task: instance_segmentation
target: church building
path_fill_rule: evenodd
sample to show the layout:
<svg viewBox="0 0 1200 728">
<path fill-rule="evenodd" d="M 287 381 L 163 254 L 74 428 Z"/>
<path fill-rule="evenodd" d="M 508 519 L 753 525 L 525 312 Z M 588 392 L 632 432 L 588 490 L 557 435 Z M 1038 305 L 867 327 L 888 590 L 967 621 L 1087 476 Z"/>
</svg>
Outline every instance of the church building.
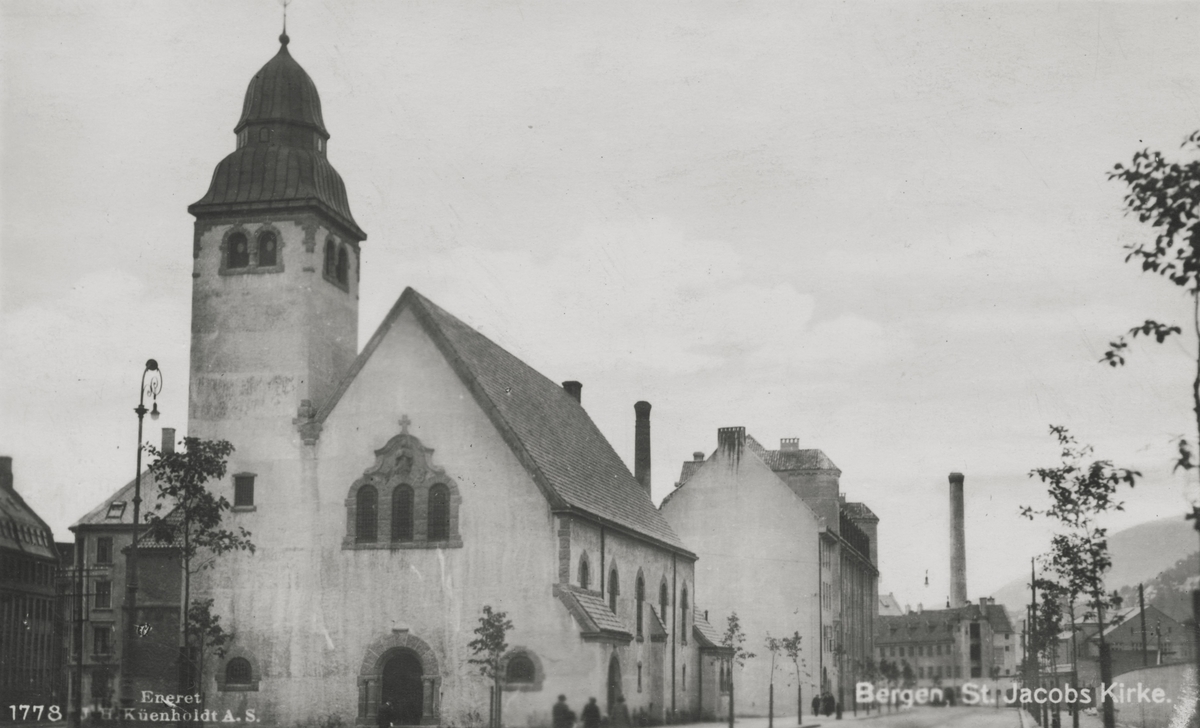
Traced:
<svg viewBox="0 0 1200 728">
<path fill-rule="evenodd" d="M 633 715 L 661 721 L 721 712 L 720 674 L 725 653 L 697 601 L 694 552 L 685 545 L 587 414 L 578 382 L 554 383 L 415 290 L 406 288 L 360 353 L 357 349 L 360 254 L 366 234 L 352 216 L 345 185 L 329 159 L 329 141 L 315 84 L 292 56 L 286 34 L 277 53 L 251 80 L 235 130 L 236 149 L 217 164 L 207 193 L 187 209 L 195 218 L 188 436 L 229 441 L 235 446 L 225 481 L 212 486 L 234 505 L 226 523 L 250 531 L 256 551 L 226 554 L 192 583 L 236 637 L 226 655 L 208 658 L 202 685 L 206 707 L 280 726 L 331 713 L 372 726 L 381 705 L 389 702 L 397 725 L 480 725 L 488 719 L 490 679 L 481 674 L 469 646 L 485 605 L 506 613 L 513 624 L 501 668 L 502 715 L 505 725 L 549 726 L 551 707 L 560 693 L 577 714 L 591 696 L 609 713 L 622 698 Z"/>
</svg>

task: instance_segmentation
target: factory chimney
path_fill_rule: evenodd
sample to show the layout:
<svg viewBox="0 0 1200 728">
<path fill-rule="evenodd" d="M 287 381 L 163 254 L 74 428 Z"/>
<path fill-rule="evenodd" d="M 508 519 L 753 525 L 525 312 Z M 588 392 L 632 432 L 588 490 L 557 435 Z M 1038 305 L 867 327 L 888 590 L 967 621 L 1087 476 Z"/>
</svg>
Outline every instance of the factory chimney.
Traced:
<svg viewBox="0 0 1200 728">
<path fill-rule="evenodd" d="M 635 439 L 634 472 L 635 478 L 649 493 L 651 489 L 651 478 L 650 403 L 645 401 L 637 401 L 634 406 L 636 415 L 635 426 Z"/>
<path fill-rule="evenodd" d="M 964 511 L 963 473 L 951 472 L 949 476 L 950 494 L 950 607 L 955 608 L 966 606 L 967 601 Z"/>
</svg>

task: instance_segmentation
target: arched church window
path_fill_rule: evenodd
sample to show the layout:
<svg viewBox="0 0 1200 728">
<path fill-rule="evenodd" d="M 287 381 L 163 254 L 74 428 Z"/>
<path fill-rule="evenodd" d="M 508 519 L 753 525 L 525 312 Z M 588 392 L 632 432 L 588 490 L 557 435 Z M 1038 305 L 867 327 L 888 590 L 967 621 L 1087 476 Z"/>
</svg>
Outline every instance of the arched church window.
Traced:
<svg viewBox="0 0 1200 728">
<path fill-rule="evenodd" d="M 669 608 L 669 602 L 667 585 L 665 581 L 663 581 L 660 586 L 660 591 L 659 598 L 660 606 L 659 615 L 663 622 L 663 626 L 666 627 L 669 623 L 667 612 Z"/>
<path fill-rule="evenodd" d="M 687 587 L 685 586 L 681 589 L 680 600 L 680 640 L 682 644 L 687 644 L 688 625 L 689 613 L 688 594 Z"/>
<path fill-rule="evenodd" d="M 264 231 L 259 233 L 257 238 L 258 258 L 258 266 L 263 267 L 272 267 L 277 265 L 278 243 L 275 233 L 270 231 Z"/>
<path fill-rule="evenodd" d="M 356 504 L 356 540 L 361 543 L 368 542 L 375 542 L 377 538 L 377 490 L 369 484 L 361 487 L 357 493 Z"/>
<path fill-rule="evenodd" d="M 238 657 L 230 660 L 226 665 L 225 684 L 238 686 L 249 685 L 252 680 L 251 666 L 248 660 Z"/>
<path fill-rule="evenodd" d="M 348 285 L 348 273 L 349 263 L 347 249 L 344 246 L 338 249 L 336 267 L 336 280 L 343 285 Z"/>
<path fill-rule="evenodd" d="M 245 235 L 239 232 L 235 232 L 228 237 L 227 244 L 227 268 L 233 269 L 238 268 L 244 268 L 248 266 L 250 262 L 248 241 Z"/>
<path fill-rule="evenodd" d="M 585 553 L 580 557 L 579 570 L 579 584 L 582 589 L 588 589 L 590 585 L 590 569 L 586 553 Z"/>
<path fill-rule="evenodd" d="M 429 493 L 428 522 L 427 535 L 428 541 L 443 541 L 449 539 L 450 523 L 449 490 L 446 485 L 439 483 L 431 487 Z"/>
<path fill-rule="evenodd" d="M 536 676 L 536 670 L 533 662 L 526 654 L 515 654 L 508 661 L 505 674 L 505 679 L 508 684 L 525 684 L 535 682 Z"/>
<path fill-rule="evenodd" d="M 617 598 L 619 594 L 618 572 L 615 567 L 610 571 L 608 588 L 609 594 L 609 606 L 611 611 L 615 614 L 617 610 Z"/>
<path fill-rule="evenodd" d="M 636 613 L 636 635 L 639 639 L 643 637 L 643 617 L 645 594 L 644 578 L 639 573 L 635 587 Z"/>
<path fill-rule="evenodd" d="M 392 501 L 392 529 L 391 540 L 395 542 L 411 542 L 414 536 L 413 519 L 413 489 L 406 484 L 399 484 L 393 492 Z"/>
<path fill-rule="evenodd" d="M 336 258 L 337 255 L 335 242 L 331 239 L 325 242 L 324 257 L 324 274 L 331 278 L 335 276 Z"/>
</svg>

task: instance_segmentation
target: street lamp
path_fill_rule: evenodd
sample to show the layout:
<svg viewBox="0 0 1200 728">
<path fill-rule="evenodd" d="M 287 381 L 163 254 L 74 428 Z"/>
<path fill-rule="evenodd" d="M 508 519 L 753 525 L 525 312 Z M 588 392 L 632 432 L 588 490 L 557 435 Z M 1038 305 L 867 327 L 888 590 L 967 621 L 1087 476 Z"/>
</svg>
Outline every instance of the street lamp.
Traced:
<svg viewBox="0 0 1200 728">
<path fill-rule="evenodd" d="M 136 610 L 138 586 L 138 544 L 140 519 L 141 491 L 140 483 L 144 417 L 148 412 L 153 420 L 157 420 L 159 416 L 156 399 L 162 388 L 163 377 L 155 359 L 148 359 L 142 374 L 138 406 L 134 410 L 138 420 L 135 479 L 134 484 L 132 544 L 127 564 L 126 585 L 127 589 L 124 640 L 121 669 L 122 701 L 125 707 L 131 707 L 134 701 L 133 682 L 131 671 L 131 657 L 136 628 Z M 144 398 L 148 392 L 152 399 L 152 408 L 148 411 L 144 406 Z"/>
</svg>

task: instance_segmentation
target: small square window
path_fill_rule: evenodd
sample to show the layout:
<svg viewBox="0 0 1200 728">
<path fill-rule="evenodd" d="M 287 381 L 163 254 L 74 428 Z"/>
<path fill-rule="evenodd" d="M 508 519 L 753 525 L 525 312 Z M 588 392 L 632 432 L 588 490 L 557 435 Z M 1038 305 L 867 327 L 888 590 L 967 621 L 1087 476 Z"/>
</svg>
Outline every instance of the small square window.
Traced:
<svg viewBox="0 0 1200 728">
<path fill-rule="evenodd" d="M 110 503 L 107 511 L 106 518 L 111 519 L 120 519 L 123 515 L 126 509 L 126 501 L 115 501 Z"/>
<path fill-rule="evenodd" d="M 254 506 L 254 484 L 255 476 L 251 474 L 234 475 L 234 506 Z"/>
<path fill-rule="evenodd" d="M 113 561 L 113 541 L 112 537 L 100 537 L 97 539 L 96 564 L 111 564 Z"/>
</svg>

